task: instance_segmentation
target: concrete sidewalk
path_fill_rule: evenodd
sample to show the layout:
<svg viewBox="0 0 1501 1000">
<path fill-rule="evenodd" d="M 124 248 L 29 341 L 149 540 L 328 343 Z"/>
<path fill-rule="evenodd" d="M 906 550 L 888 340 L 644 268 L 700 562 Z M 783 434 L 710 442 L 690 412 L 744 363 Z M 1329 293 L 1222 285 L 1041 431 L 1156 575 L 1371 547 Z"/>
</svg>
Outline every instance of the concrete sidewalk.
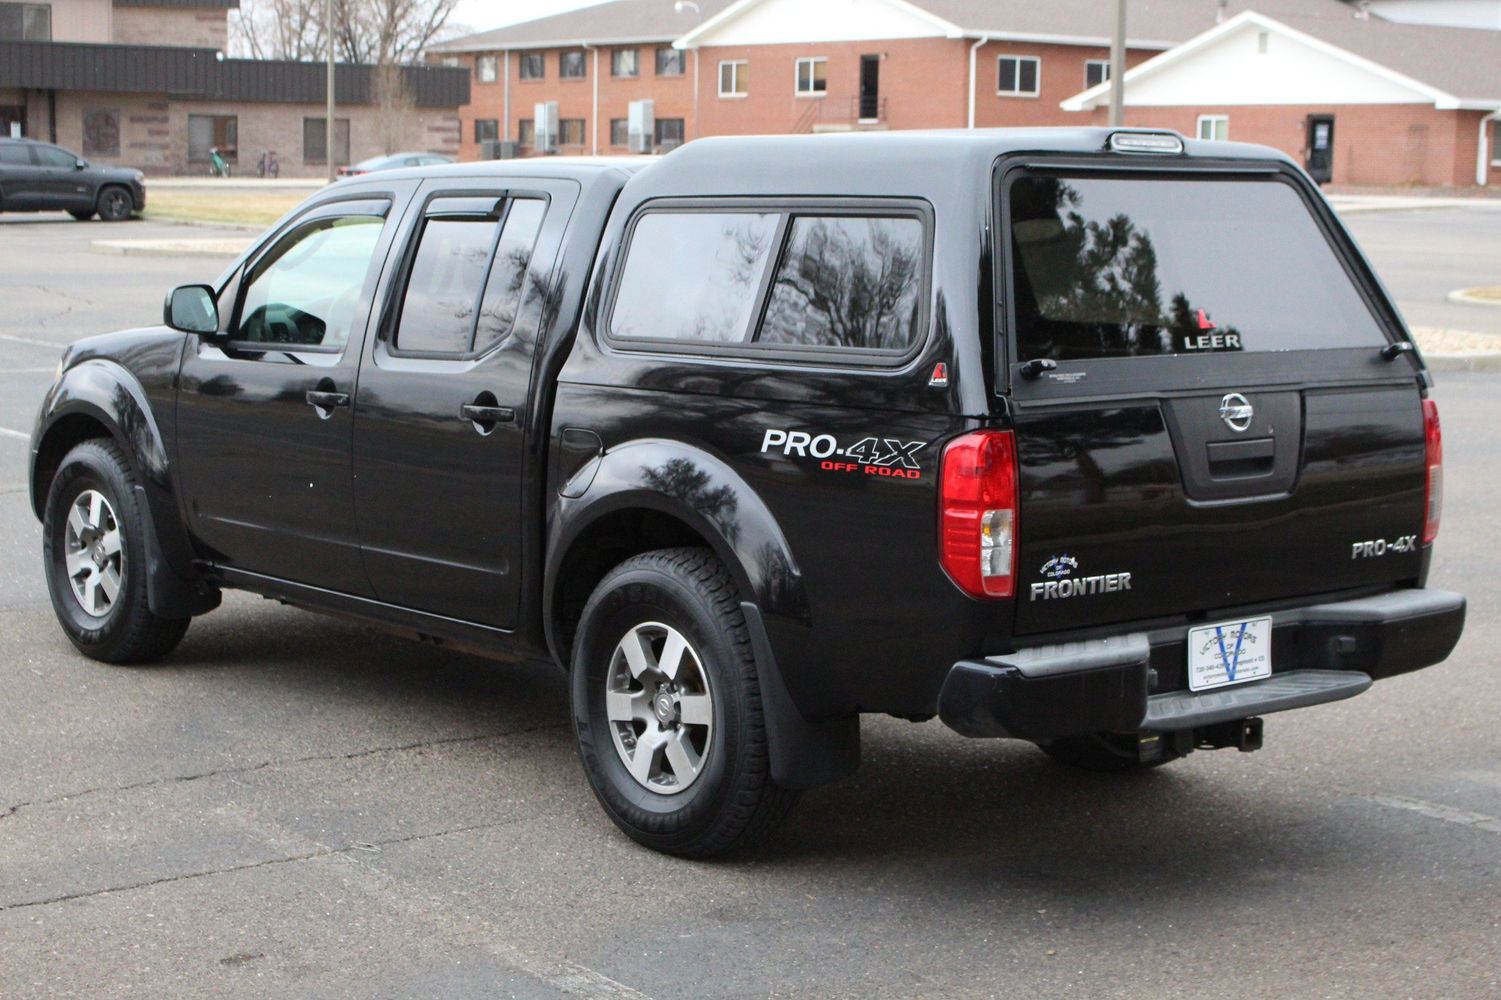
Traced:
<svg viewBox="0 0 1501 1000">
<path fill-rule="evenodd" d="M 1373 212 L 1448 209 L 1463 209 L 1501 212 L 1501 198 L 1485 197 L 1464 197 L 1408 195 L 1345 195 L 1335 194 L 1329 196 L 1329 200 L 1341 215 Z"/>
</svg>

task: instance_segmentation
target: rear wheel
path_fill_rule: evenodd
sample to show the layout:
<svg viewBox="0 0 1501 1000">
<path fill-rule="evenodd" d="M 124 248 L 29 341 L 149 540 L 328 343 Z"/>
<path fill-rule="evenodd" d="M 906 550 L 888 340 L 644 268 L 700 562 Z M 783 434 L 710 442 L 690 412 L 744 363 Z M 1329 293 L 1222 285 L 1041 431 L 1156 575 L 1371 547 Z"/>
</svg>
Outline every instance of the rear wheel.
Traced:
<svg viewBox="0 0 1501 1000">
<path fill-rule="evenodd" d="M 149 514 L 135 489 L 135 475 L 117 444 L 107 439 L 91 439 L 78 445 L 64 457 L 48 493 L 43 522 L 44 565 L 55 613 L 68 639 L 87 657 L 110 663 L 144 663 L 164 657 L 180 642 L 191 620 L 161 618 L 148 607 L 145 568 L 153 554 L 147 552 Z"/>
<path fill-rule="evenodd" d="M 122 221 L 130 217 L 134 208 L 133 200 L 129 192 L 119 186 L 110 186 L 103 189 L 98 196 L 97 205 L 98 214 L 105 221 L 113 222 Z"/>
<path fill-rule="evenodd" d="M 1178 758 L 1167 753 L 1155 760 L 1141 761 L 1135 734 L 1124 735 L 1109 733 L 1098 733 L 1060 739 L 1038 744 L 1041 750 L 1060 763 L 1083 770 L 1099 773 L 1120 773 L 1147 770 L 1161 766 Z"/>
<path fill-rule="evenodd" d="M 626 561 L 607 575 L 585 606 L 576 639 L 571 673 L 574 722 L 584 769 L 599 801 L 615 824 L 638 843 L 672 855 L 703 858 L 751 846 L 767 838 L 796 802 L 799 793 L 779 787 L 771 780 L 767 740 L 754 658 L 734 583 L 720 562 L 704 549 L 671 549 L 648 553 Z"/>
</svg>

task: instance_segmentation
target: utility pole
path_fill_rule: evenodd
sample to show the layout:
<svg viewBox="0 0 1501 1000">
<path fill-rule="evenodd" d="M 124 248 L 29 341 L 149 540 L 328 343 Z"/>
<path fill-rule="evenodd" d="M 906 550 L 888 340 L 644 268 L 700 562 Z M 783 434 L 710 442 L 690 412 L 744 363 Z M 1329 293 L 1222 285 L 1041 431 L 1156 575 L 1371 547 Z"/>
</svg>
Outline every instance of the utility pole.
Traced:
<svg viewBox="0 0 1501 1000">
<path fill-rule="evenodd" d="M 1109 122 L 1112 127 L 1121 127 L 1124 123 L 1124 88 L 1127 14 L 1127 0 L 1117 0 L 1117 21 L 1111 49 L 1110 76 L 1110 109 Z"/>
<path fill-rule="evenodd" d="M 327 52 L 326 75 L 327 79 L 326 112 L 326 145 L 327 179 L 331 184 L 336 178 L 335 145 L 335 51 L 334 26 L 334 0 L 325 0 L 325 24 Z"/>
</svg>

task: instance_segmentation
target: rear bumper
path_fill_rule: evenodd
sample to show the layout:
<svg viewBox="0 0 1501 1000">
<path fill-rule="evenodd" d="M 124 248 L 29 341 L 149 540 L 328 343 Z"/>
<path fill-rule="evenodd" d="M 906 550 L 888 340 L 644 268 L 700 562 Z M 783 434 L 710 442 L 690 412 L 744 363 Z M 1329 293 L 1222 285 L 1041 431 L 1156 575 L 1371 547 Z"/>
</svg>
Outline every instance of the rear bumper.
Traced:
<svg viewBox="0 0 1501 1000">
<path fill-rule="evenodd" d="M 939 717 L 960 735 L 1046 740 L 1095 732 L 1177 731 L 1353 697 L 1380 679 L 1442 662 L 1456 646 L 1464 625 L 1465 597 L 1439 590 L 1411 589 L 1365 598 L 1273 613 L 1274 674 L 1262 681 L 1195 694 L 1180 689 L 1155 693 L 1153 660 L 1173 656 L 1183 647 L 1183 631 L 1144 633 L 1022 650 L 1017 653 L 957 662 L 949 672 L 939 697 Z"/>
</svg>

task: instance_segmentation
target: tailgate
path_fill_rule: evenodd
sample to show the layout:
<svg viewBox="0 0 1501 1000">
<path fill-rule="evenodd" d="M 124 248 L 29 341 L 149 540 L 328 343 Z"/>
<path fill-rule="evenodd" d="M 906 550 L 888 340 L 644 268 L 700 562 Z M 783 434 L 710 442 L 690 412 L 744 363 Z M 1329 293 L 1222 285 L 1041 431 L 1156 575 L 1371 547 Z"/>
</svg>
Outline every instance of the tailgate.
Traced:
<svg viewBox="0 0 1501 1000">
<path fill-rule="evenodd" d="M 1313 196 L 1288 177 L 1121 176 L 1021 170 L 1003 181 L 1004 229 L 1012 235 L 1007 285 L 1020 491 L 1016 633 L 1051 632 L 1139 619 L 1202 615 L 1217 609 L 1417 579 L 1422 575 L 1426 461 L 1422 396 L 1411 359 L 1381 355 L 1390 340 L 1378 291 L 1362 280 L 1362 261 L 1343 235 L 1314 211 Z"/>
</svg>

